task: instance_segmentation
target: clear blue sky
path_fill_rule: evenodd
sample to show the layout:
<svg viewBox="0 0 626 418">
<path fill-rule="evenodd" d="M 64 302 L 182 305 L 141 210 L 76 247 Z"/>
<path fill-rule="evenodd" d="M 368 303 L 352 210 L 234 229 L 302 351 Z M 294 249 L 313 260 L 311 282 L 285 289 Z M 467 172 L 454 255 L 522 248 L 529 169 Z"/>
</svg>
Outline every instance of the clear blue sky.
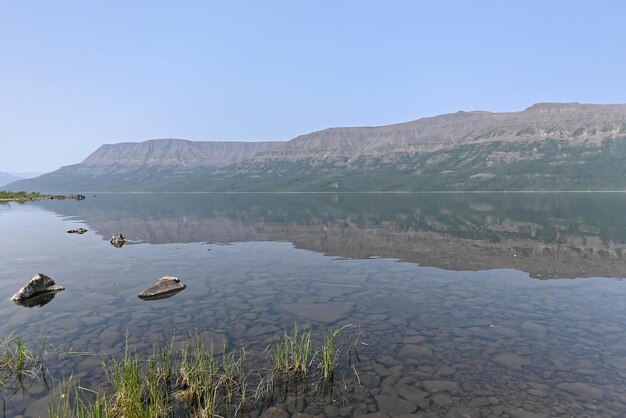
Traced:
<svg viewBox="0 0 626 418">
<path fill-rule="evenodd" d="M 121 1 L 17 1 L 0 1 L 0 171 L 47 171 L 80 161 L 101 144 L 169 137 L 199 140 L 287 140 L 304 133 L 334 126 L 380 125 L 460 110 L 510 111 L 523 109 L 539 101 L 573 101 L 593 103 L 626 103 L 626 6 L 620 1 L 350 1 L 199 1 L 195 2 Z"/>
</svg>

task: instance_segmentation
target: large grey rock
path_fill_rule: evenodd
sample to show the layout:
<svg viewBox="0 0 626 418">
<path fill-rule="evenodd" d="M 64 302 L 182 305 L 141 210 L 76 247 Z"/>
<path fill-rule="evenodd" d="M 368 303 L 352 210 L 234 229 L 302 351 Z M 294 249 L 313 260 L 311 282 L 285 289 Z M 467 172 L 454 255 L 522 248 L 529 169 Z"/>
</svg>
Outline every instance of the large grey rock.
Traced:
<svg viewBox="0 0 626 418">
<path fill-rule="evenodd" d="M 47 293 L 56 292 L 64 290 L 66 289 L 62 286 L 55 284 L 54 280 L 43 274 L 39 273 L 32 278 L 28 283 L 12 296 L 11 300 L 16 301 L 21 301 Z"/>
<path fill-rule="evenodd" d="M 185 289 L 186 285 L 180 282 L 178 278 L 171 276 L 165 276 L 158 280 L 153 286 L 142 291 L 138 296 L 140 298 L 146 300 L 164 299 L 172 296 Z"/>
</svg>

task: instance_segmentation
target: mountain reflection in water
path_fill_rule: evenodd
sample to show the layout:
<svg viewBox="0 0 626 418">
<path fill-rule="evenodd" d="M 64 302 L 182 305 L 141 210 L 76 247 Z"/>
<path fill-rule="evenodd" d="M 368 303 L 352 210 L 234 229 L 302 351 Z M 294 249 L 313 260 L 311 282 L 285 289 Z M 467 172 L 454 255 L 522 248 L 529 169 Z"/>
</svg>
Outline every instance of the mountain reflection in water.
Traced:
<svg viewBox="0 0 626 418">
<path fill-rule="evenodd" d="M 626 271 L 622 263 L 626 248 L 626 220 L 623 215 L 626 204 L 626 193 L 426 193 L 422 194 L 100 194 L 81 201 L 41 201 L 34 203 L 64 217 L 83 221 L 106 240 L 114 233 L 122 232 L 130 241 L 156 244 L 204 242 L 209 243 L 227 243 L 253 241 L 290 241 L 297 247 L 330 255 L 357 259 L 385 257 L 451 270 L 476 270 L 511 268 L 527 272 L 534 278 L 625 277 Z"/>
</svg>

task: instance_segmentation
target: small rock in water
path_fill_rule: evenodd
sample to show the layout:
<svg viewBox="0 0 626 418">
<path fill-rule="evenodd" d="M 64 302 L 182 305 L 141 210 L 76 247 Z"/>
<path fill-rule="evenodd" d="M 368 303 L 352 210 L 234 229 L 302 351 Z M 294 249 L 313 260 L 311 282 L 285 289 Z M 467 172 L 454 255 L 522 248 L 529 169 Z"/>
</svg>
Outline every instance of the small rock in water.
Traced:
<svg viewBox="0 0 626 418">
<path fill-rule="evenodd" d="M 40 295 L 45 293 L 63 291 L 65 288 L 56 284 L 53 279 L 43 274 L 39 273 L 32 278 L 28 283 L 12 296 L 11 300 L 16 301 L 20 301 Z"/>
<path fill-rule="evenodd" d="M 165 276 L 160 279 L 151 287 L 146 289 L 139 294 L 138 297 L 145 300 L 152 300 L 168 298 L 185 289 L 186 285 L 180 282 L 178 278 L 171 276 Z"/>
<path fill-rule="evenodd" d="M 83 234 L 87 232 L 87 229 L 83 228 L 80 228 L 76 229 L 68 230 L 67 233 L 76 234 Z"/>
<path fill-rule="evenodd" d="M 121 248 L 124 244 L 126 241 L 124 237 L 121 233 L 119 233 L 113 235 L 110 240 L 111 245 L 117 248 Z"/>
</svg>

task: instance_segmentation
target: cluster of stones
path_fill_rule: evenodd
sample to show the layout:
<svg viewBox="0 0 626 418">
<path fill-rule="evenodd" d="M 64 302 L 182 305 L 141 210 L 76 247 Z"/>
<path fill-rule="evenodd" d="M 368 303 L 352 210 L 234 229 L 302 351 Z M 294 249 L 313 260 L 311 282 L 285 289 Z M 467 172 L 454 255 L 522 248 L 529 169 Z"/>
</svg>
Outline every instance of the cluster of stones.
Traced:
<svg viewBox="0 0 626 418">
<path fill-rule="evenodd" d="M 76 194 L 78 195 L 71 195 L 67 196 L 63 195 L 54 195 L 50 196 L 50 199 L 55 200 L 53 199 L 60 200 L 70 199 L 79 200 L 84 200 L 85 198 L 85 196 L 81 194 Z"/>
<path fill-rule="evenodd" d="M 32 278 L 28 283 L 12 296 L 11 300 L 19 304 L 30 307 L 37 306 L 41 306 L 51 301 L 54 296 L 57 292 L 65 290 L 63 286 L 57 285 L 53 279 L 43 274 L 39 273 Z M 165 276 L 160 279 L 152 286 L 142 291 L 137 297 L 146 300 L 152 300 L 168 298 L 178 293 L 186 288 L 185 284 L 181 283 L 180 279 L 172 276 Z"/>
<path fill-rule="evenodd" d="M 12 296 L 11 300 L 28 307 L 37 306 L 41 306 L 51 301 L 56 293 L 66 289 L 62 286 L 56 285 L 53 279 L 43 274 L 39 273 L 32 278 L 28 283 Z M 140 299 L 149 300 L 162 299 L 170 297 L 185 289 L 186 285 L 180 282 L 180 279 L 172 276 L 165 276 L 160 279 L 152 286 L 144 290 L 138 295 Z M 120 233 L 116 233 L 110 239 L 111 245 L 118 248 L 122 247 L 126 241 L 125 237 Z M 51 197 L 53 198 L 60 199 L 72 198 L 71 199 L 81 200 L 85 198 L 83 195 L 72 195 L 68 197 L 61 195 Z M 82 228 L 68 230 L 67 233 L 74 234 L 84 234 L 89 230 Z"/>
</svg>

